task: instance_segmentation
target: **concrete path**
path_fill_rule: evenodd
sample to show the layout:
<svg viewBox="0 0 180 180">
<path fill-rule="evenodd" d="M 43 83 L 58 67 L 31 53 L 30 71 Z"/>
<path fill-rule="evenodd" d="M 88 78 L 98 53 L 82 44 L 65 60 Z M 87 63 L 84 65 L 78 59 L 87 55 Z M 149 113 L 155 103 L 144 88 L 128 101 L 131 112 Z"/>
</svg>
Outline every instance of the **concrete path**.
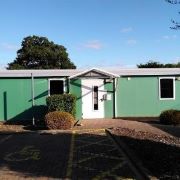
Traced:
<svg viewBox="0 0 180 180">
<path fill-rule="evenodd" d="M 116 128 L 120 127 L 123 128 L 127 128 L 134 129 L 138 131 L 143 131 L 152 133 L 157 134 L 168 135 L 179 136 L 180 138 L 180 127 L 168 126 L 149 123 L 140 122 L 136 121 L 125 120 L 119 119 L 89 119 L 85 120 L 82 120 L 81 123 L 84 126 L 78 126 L 73 129 L 90 129 L 109 128 Z"/>
</svg>

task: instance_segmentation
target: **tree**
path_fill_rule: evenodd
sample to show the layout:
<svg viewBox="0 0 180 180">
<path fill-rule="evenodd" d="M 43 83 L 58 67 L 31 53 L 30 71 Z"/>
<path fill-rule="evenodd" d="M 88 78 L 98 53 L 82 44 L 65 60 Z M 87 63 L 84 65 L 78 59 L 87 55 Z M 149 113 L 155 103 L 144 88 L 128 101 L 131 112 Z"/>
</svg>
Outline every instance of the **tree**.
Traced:
<svg viewBox="0 0 180 180">
<path fill-rule="evenodd" d="M 148 61 L 147 63 L 143 64 L 138 64 L 137 67 L 140 68 L 162 68 L 163 66 L 163 64 L 158 63 L 160 62 L 152 61 Z"/>
<path fill-rule="evenodd" d="M 174 25 L 175 26 L 169 28 L 174 29 L 176 30 L 180 29 L 180 22 L 178 22 L 172 19 L 173 20 L 171 20 Z M 180 4 L 180 0 L 164 0 L 171 4 Z M 179 13 L 180 15 L 180 12 Z"/>
<path fill-rule="evenodd" d="M 68 54 L 65 47 L 61 45 L 55 44 L 55 43 L 51 41 L 51 42 L 45 37 L 33 36 L 29 36 L 24 38 L 21 45 L 22 47 L 17 52 L 17 56 L 15 60 L 13 62 L 9 63 L 7 69 L 58 69 L 75 69 L 76 67 L 73 62 L 69 59 Z"/>
<path fill-rule="evenodd" d="M 162 64 L 158 62 L 154 61 L 148 61 L 147 63 L 143 64 L 138 64 L 137 67 L 140 68 L 180 68 L 180 62 L 176 63 L 178 64 L 174 63 L 176 64 L 170 63 L 166 64 Z"/>
</svg>

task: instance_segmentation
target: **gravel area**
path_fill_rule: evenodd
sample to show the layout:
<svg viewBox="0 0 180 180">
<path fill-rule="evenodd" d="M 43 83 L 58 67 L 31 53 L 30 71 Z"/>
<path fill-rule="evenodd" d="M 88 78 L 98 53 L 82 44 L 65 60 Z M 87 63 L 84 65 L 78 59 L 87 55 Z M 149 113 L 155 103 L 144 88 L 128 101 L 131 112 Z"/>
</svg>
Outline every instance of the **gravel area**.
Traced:
<svg viewBox="0 0 180 180">
<path fill-rule="evenodd" d="M 134 129 L 124 128 L 112 128 L 111 132 L 117 141 L 120 141 L 127 145 L 127 146 L 132 152 L 134 156 L 135 156 L 142 162 L 143 166 L 149 170 L 151 174 L 149 175 L 157 177 L 159 179 L 180 179 L 180 138 L 176 137 L 170 135 L 158 134 L 142 131 L 138 131 Z"/>
<path fill-rule="evenodd" d="M 180 147 L 180 138 L 179 138 L 169 135 L 155 134 L 151 133 L 142 131 L 137 131 L 133 129 L 125 128 L 113 128 L 113 131 L 117 134 L 121 136 L 126 136 L 131 137 L 137 139 L 144 140 L 148 140 L 157 142 L 164 143 L 168 145 L 174 145 Z"/>
</svg>

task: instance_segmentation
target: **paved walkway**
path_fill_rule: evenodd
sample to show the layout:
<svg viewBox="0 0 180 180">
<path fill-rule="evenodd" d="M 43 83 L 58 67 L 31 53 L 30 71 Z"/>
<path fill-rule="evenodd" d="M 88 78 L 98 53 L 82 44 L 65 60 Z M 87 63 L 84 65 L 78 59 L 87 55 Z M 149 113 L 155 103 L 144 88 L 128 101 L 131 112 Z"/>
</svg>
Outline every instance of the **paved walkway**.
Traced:
<svg viewBox="0 0 180 180">
<path fill-rule="evenodd" d="M 179 136 L 180 138 L 180 126 L 178 127 L 163 125 L 146 123 L 142 122 L 126 120 L 118 119 L 89 119 L 85 120 L 82 120 L 81 122 L 83 126 L 78 126 L 73 129 L 90 129 L 109 128 L 116 128 L 120 127 L 123 128 L 127 128 L 134 129 L 138 131 L 143 131 L 152 133 L 156 134 L 169 135 Z"/>
</svg>

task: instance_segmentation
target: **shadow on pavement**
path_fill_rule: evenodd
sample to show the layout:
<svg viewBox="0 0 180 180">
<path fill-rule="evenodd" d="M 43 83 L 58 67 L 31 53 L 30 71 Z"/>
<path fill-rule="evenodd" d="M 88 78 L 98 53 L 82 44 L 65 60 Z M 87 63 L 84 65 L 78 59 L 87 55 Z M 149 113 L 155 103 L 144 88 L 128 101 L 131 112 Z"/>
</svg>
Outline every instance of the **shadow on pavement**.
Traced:
<svg viewBox="0 0 180 180">
<path fill-rule="evenodd" d="M 114 137 L 117 141 L 122 142 L 128 147 L 131 156 L 134 157 L 135 161 L 136 161 L 136 157 L 138 158 L 144 167 L 150 171 L 149 175 L 153 177 L 157 177 L 159 179 L 180 179 L 180 147 L 168 145 L 163 143 L 153 141 L 144 139 L 137 139 L 125 136 L 117 135 L 113 135 Z"/>
<path fill-rule="evenodd" d="M 69 157 L 69 153 L 71 141 L 71 134 L 65 134 L 45 135 L 41 135 L 33 133 L 34 134 L 18 134 L 14 135 L 6 141 L 1 144 L 0 153 L 0 171 L 1 177 L 5 177 L 11 179 L 16 176 L 19 178 L 29 177 L 33 178 L 34 177 L 43 177 L 58 178 L 62 178 L 66 177 L 67 164 Z"/>
<path fill-rule="evenodd" d="M 166 125 L 154 124 L 150 124 L 150 125 L 159 129 L 173 136 L 178 137 L 180 138 L 180 126 Z"/>
<path fill-rule="evenodd" d="M 72 135 L 71 133 L 47 134 L 42 135 L 34 133 L 29 134 L 20 134 L 12 135 L 9 139 L 5 141 L 1 144 L 0 153 L 0 171 L 1 177 L 12 179 L 16 176 L 16 178 L 41 178 L 66 178 L 68 177 L 72 179 L 91 179 L 95 177 L 100 179 L 102 177 L 108 179 L 117 179 L 117 177 L 134 178 L 135 176 L 129 167 L 125 159 L 120 155 L 115 147 L 112 143 L 105 135 L 91 134 L 84 133 L 80 134 Z M 0 135 L 0 139 L 8 136 Z"/>
</svg>

